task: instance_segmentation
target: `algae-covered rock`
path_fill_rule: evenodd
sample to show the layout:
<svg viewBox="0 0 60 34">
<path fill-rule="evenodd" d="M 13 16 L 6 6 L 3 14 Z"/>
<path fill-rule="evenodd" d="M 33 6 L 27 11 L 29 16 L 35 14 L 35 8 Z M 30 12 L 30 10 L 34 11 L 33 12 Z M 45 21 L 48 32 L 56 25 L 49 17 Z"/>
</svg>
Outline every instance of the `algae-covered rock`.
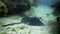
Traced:
<svg viewBox="0 0 60 34">
<path fill-rule="evenodd" d="M 7 7 L 4 3 L 0 1 L 0 18 L 2 16 L 6 16 L 6 15 L 8 11 Z"/>
<path fill-rule="evenodd" d="M 52 13 L 56 16 L 59 16 L 60 14 L 60 1 L 58 1 L 53 5 L 51 6 L 53 7 L 55 11 Z"/>
<path fill-rule="evenodd" d="M 8 14 L 20 14 L 26 11 L 30 10 L 31 6 L 30 2 L 28 1 L 30 0 L 2 0 L 3 4 L 4 2 L 8 9 Z"/>
</svg>

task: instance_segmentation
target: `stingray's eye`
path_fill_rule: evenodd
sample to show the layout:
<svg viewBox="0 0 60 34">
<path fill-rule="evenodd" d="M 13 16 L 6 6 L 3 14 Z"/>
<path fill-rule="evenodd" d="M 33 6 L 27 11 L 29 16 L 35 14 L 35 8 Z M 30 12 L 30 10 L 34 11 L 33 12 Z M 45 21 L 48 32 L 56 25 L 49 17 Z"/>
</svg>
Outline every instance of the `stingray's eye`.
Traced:
<svg viewBox="0 0 60 34">
<path fill-rule="evenodd" d="M 44 24 L 38 19 L 40 18 L 32 17 L 25 17 L 20 21 L 23 23 L 34 26 L 43 26 Z"/>
</svg>

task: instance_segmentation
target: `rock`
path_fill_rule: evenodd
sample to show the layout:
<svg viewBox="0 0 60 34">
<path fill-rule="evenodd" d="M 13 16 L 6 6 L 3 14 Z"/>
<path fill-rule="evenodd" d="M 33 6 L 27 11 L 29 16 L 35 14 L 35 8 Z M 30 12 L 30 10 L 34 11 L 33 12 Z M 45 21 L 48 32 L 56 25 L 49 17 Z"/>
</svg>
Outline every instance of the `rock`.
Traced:
<svg viewBox="0 0 60 34">
<path fill-rule="evenodd" d="M 6 5 L 8 9 L 8 14 L 20 14 L 26 11 L 30 10 L 31 6 L 29 0 L 2 0 L 3 3 L 6 4 Z"/>
<path fill-rule="evenodd" d="M 5 16 L 6 16 L 8 11 L 7 7 L 4 3 L 0 1 L 0 17 Z"/>
<path fill-rule="evenodd" d="M 54 12 L 53 13 L 55 16 L 60 15 L 60 1 L 58 1 L 53 5 L 51 6 L 54 8 Z"/>
</svg>

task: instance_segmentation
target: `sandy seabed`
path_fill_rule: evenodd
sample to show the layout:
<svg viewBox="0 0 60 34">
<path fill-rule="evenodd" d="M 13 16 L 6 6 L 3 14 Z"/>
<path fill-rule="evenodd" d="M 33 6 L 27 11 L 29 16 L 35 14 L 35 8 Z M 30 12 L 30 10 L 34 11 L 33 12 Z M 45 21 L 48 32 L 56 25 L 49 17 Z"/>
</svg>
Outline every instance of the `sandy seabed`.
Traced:
<svg viewBox="0 0 60 34">
<path fill-rule="evenodd" d="M 11 23 L 18 23 L 21 22 L 22 17 L 19 16 L 11 16 L 7 18 L 0 18 L 0 34 L 54 34 L 52 33 L 53 26 L 51 25 L 52 23 L 55 23 L 56 19 L 55 18 L 57 18 L 51 14 L 52 13 L 53 9 L 49 8 L 45 6 L 45 7 L 44 6 L 32 7 L 32 10 L 31 11 L 33 10 L 33 12 L 32 11 L 30 16 L 35 16 L 35 17 L 40 18 L 41 17 L 42 19 L 40 19 L 45 24 L 44 26 L 30 26 L 26 24 L 21 23 L 21 24 L 10 25 L 10 26 L 2 27 L 2 25 L 11 24 Z M 28 15 L 29 16 L 28 14 L 30 14 L 30 13 L 27 12 L 26 15 Z M 47 13 L 49 16 L 47 16 Z M 37 12 L 36 11 L 37 11 Z M 50 24 L 50 25 L 49 25 Z"/>
</svg>

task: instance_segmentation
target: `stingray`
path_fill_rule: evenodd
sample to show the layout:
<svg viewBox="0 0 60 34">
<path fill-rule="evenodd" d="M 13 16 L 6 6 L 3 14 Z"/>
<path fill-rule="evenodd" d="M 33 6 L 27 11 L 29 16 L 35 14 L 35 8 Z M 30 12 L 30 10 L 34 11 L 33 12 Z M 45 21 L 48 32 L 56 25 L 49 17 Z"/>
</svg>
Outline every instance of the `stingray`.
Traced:
<svg viewBox="0 0 60 34">
<path fill-rule="evenodd" d="M 40 20 L 39 18 L 33 17 L 25 17 L 23 18 L 22 18 L 21 22 L 25 24 L 27 24 L 31 26 L 43 26 L 44 25 Z"/>
</svg>

